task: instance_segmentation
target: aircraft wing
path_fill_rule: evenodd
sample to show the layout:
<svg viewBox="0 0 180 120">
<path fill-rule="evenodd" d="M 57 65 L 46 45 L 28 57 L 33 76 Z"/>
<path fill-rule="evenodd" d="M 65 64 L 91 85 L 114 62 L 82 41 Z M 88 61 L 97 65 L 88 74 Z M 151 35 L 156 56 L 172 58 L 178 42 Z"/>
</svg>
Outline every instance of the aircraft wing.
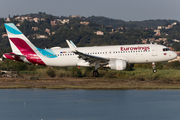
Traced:
<svg viewBox="0 0 180 120">
<path fill-rule="evenodd" d="M 80 58 L 86 61 L 87 62 L 91 63 L 89 64 L 98 63 L 107 63 L 110 59 L 102 57 L 100 57 L 92 55 L 87 54 L 80 52 L 77 50 L 76 51 L 77 48 L 72 41 L 70 41 L 66 40 L 67 43 L 70 48 L 74 53 L 78 55 L 78 58 Z"/>
</svg>

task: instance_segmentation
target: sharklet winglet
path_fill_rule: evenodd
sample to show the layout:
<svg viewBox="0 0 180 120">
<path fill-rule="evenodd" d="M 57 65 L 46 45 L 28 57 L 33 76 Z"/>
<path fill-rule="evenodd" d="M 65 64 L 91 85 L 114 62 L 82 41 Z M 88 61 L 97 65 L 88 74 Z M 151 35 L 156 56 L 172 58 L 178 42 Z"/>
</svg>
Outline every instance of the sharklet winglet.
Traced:
<svg viewBox="0 0 180 120">
<path fill-rule="evenodd" d="M 74 46 L 72 47 L 76 48 L 76 46 L 70 39 L 70 43 Z"/>
<path fill-rule="evenodd" d="M 75 52 L 77 47 L 76 47 L 72 41 L 66 40 L 67 43 L 70 49 Z"/>
</svg>

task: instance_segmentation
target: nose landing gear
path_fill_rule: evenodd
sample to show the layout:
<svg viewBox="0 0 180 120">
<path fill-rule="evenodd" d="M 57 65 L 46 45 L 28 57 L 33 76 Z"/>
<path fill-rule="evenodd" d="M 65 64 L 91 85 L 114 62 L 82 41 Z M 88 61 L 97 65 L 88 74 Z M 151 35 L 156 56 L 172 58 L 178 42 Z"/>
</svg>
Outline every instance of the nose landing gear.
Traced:
<svg viewBox="0 0 180 120">
<path fill-rule="evenodd" d="M 156 67 L 154 62 L 152 63 L 153 73 L 156 73 L 158 71 L 154 68 Z"/>
</svg>

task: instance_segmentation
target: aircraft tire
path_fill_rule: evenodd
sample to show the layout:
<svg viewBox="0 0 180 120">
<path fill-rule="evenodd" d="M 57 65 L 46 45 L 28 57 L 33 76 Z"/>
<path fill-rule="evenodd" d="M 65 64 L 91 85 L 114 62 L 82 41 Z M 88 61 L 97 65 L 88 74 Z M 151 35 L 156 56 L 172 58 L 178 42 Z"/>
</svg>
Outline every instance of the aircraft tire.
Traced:
<svg viewBox="0 0 180 120">
<path fill-rule="evenodd" d="M 95 71 L 93 71 L 93 76 L 96 77 L 100 76 L 99 75 L 98 71 L 93 70 Z"/>
</svg>

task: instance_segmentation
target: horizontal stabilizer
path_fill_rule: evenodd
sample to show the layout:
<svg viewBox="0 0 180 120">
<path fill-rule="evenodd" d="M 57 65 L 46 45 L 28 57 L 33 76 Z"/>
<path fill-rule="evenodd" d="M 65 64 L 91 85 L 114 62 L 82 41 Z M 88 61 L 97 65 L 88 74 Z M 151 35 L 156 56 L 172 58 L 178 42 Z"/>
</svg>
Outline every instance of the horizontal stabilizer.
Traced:
<svg viewBox="0 0 180 120">
<path fill-rule="evenodd" d="M 4 53 L 3 56 L 5 58 L 14 60 L 18 61 L 22 61 L 22 63 L 25 57 L 26 59 L 26 56 L 22 55 L 18 55 L 14 53 L 10 52 L 12 53 Z"/>
</svg>

